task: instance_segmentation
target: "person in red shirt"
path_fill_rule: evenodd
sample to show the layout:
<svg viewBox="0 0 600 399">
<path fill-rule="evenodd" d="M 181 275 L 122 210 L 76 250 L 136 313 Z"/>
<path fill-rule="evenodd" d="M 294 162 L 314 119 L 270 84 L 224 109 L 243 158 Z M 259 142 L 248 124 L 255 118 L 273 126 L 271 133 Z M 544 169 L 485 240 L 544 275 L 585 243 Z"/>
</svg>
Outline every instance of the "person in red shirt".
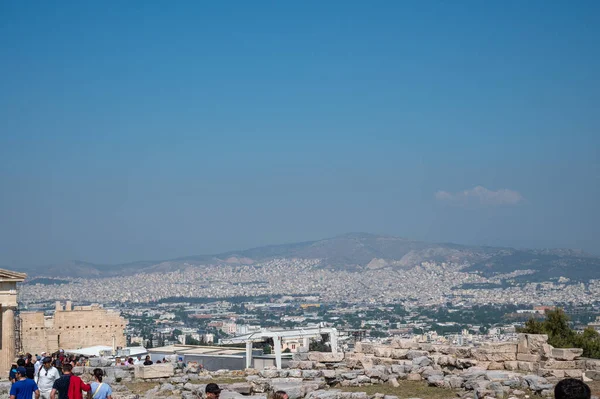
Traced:
<svg viewBox="0 0 600 399">
<path fill-rule="evenodd" d="M 63 365 L 63 376 L 54 382 L 50 397 L 52 399 L 57 399 L 56 394 L 58 391 L 58 399 L 83 399 L 82 391 L 89 392 L 91 391 L 91 386 L 83 382 L 79 377 L 72 374 L 72 365 L 68 363 Z"/>
</svg>

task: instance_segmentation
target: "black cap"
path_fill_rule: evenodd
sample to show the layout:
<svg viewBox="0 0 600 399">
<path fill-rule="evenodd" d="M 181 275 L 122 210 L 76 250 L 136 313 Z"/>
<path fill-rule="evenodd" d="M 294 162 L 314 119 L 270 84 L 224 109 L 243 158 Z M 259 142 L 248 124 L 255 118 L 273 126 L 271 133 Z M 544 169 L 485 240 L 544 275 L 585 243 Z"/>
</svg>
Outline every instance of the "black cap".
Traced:
<svg viewBox="0 0 600 399">
<path fill-rule="evenodd" d="M 50 357 L 44 357 L 42 361 L 42 363 L 50 363 L 52 362 L 52 358 Z"/>
<path fill-rule="evenodd" d="M 209 393 L 218 394 L 222 391 L 221 390 L 217 384 L 213 383 L 210 383 L 206 385 L 205 393 Z"/>
</svg>

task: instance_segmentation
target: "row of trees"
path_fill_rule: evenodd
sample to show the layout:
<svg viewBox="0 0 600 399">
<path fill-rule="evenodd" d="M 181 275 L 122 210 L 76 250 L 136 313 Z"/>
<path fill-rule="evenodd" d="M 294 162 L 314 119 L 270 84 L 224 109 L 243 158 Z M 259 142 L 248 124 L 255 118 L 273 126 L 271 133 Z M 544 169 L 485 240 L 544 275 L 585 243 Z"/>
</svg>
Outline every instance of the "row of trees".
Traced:
<svg viewBox="0 0 600 399">
<path fill-rule="evenodd" d="M 547 334 L 549 344 L 557 348 L 579 348 L 583 349 L 583 356 L 591 358 L 600 358 L 600 333 L 588 326 L 581 334 L 570 328 L 569 318 L 562 309 L 555 309 L 557 310 L 547 311 L 545 320 L 542 321 L 532 318 L 527 321 L 524 328 L 520 329 L 518 332 L 536 334 Z"/>
</svg>

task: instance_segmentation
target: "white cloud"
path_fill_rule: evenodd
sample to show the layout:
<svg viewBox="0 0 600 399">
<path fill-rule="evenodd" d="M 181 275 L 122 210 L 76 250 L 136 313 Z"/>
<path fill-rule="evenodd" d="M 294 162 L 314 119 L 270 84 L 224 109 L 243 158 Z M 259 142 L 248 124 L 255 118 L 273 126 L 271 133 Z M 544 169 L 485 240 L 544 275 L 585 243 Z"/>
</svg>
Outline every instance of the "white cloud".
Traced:
<svg viewBox="0 0 600 399">
<path fill-rule="evenodd" d="M 482 186 L 478 186 L 460 192 L 452 193 L 445 191 L 439 191 L 435 193 L 435 197 L 438 201 L 462 205 L 476 204 L 493 206 L 500 205 L 515 205 L 525 200 L 524 198 L 519 192 L 508 189 L 490 190 Z"/>
</svg>

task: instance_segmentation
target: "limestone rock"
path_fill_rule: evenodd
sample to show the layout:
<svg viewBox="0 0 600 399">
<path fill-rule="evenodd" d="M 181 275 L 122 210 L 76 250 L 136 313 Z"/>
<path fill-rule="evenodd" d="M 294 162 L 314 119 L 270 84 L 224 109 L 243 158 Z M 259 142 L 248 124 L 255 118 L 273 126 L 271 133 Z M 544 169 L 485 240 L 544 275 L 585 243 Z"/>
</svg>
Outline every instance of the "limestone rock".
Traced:
<svg viewBox="0 0 600 399">
<path fill-rule="evenodd" d="M 541 356 L 538 354 L 532 354 L 526 353 L 528 354 L 522 353 L 518 353 L 517 356 L 516 360 L 520 361 L 531 362 L 538 362 L 541 360 Z"/>
<path fill-rule="evenodd" d="M 428 356 L 429 353 L 427 351 L 415 350 L 409 350 L 406 355 L 406 358 L 411 360 L 419 357 Z"/>
<path fill-rule="evenodd" d="M 147 366 L 139 365 L 135 367 L 135 378 L 146 379 L 162 378 L 166 378 L 174 376 L 174 369 L 172 364 L 168 363 L 162 363 L 160 364 L 155 364 Z"/>
<path fill-rule="evenodd" d="M 542 368 L 551 369 L 575 369 L 576 365 L 577 364 L 573 361 L 562 361 L 551 359 L 541 363 L 540 365 Z"/>
<path fill-rule="evenodd" d="M 325 352 L 308 352 L 308 360 L 323 363 L 340 362 L 344 360 L 344 353 L 340 352 L 339 353 Z"/>
<path fill-rule="evenodd" d="M 551 348 L 551 355 L 554 359 L 565 361 L 571 361 L 576 359 L 580 357 L 583 353 L 583 349 L 577 348 Z"/>
</svg>

